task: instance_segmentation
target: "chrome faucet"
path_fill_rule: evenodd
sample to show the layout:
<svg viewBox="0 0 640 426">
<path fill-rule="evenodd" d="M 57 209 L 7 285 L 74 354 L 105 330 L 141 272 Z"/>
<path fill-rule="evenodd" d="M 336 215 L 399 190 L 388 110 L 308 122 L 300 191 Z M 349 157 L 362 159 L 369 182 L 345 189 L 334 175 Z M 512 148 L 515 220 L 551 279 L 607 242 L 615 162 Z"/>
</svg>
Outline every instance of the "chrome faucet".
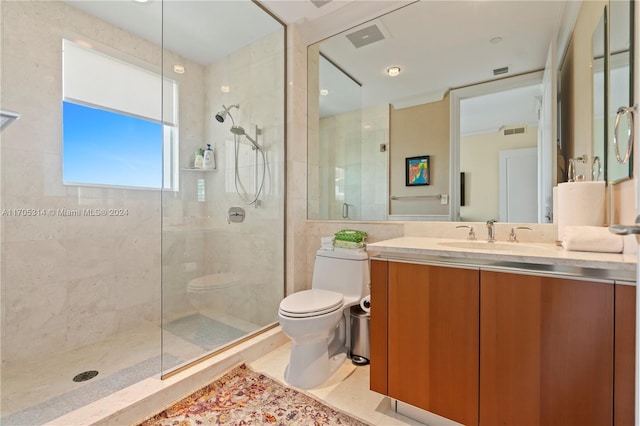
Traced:
<svg viewBox="0 0 640 426">
<path fill-rule="evenodd" d="M 468 228 L 469 230 L 467 240 L 476 240 L 475 232 L 473 226 L 463 225 L 459 225 L 461 226 L 456 226 L 456 228 Z"/>
<path fill-rule="evenodd" d="M 491 243 L 496 241 L 495 240 L 495 229 L 494 225 L 496 221 L 495 219 L 491 219 L 486 222 L 486 224 L 488 231 L 488 237 L 487 242 Z"/>
<path fill-rule="evenodd" d="M 521 230 L 519 229 L 528 230 L 532 230 L 532 228 L 524 226 L 517 226 L 519 227 L 511 228 L 511 231 L 509 235 L 509 242 L 518 242 L 517 236 L 516 234 L 516 230 Z"/>
</svg>

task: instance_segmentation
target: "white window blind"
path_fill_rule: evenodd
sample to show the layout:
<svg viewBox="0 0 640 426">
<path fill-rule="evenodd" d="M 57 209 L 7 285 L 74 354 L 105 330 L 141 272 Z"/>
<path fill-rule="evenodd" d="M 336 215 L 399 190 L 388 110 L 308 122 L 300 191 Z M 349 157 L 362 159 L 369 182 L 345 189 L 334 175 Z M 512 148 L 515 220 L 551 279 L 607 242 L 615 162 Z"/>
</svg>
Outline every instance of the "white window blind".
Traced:
<svg viewBox="0 0 640 426">
<path fill-rule="evenodd" d="M 160 75 L 101 53 L 65 39 L 63 43 L 63 92 L 64 100 L 98 106 L 114 111 L 152 120 L 173 126 L 178 125 L 174 99 L 177 89 L 175 81 L 164 79 Z"/>
</svg>

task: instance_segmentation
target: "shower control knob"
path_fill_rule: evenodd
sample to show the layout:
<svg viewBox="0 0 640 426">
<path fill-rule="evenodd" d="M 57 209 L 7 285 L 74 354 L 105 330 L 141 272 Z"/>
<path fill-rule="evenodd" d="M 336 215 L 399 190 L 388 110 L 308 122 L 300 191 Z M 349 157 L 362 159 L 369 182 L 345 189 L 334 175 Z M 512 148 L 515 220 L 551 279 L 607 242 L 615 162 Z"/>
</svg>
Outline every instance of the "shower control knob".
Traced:
<svg viewBox="0 0 640 426">
<path fill-rule="evenodd" d="M 240 223 L 244 221 L 245 217 L 245 210 L 241 207 L 231 207 L 228 211 L 227 221 L 229 224 L 233 222 L 234 223 Z"/>
</svg>

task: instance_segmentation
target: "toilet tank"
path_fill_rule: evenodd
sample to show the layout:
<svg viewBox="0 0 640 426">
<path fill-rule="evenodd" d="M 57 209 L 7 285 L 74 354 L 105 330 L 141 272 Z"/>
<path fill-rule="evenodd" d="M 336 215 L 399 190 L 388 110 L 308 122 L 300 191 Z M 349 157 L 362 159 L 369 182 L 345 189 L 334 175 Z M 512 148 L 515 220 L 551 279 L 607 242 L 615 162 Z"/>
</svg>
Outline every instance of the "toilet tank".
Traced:
<svg viewBox="0 0 640 426">
<path fill-rule="evenodd" d="M 319 250 L 316 254 L 312 280 L 312 288 L 317 289 L 329 290 L 341 293 L 346 297 L 355 297 L 359 298 L 369 293 L 370 276 L 368 256 L 366 252 L 333 251 Z"/>
</svg>

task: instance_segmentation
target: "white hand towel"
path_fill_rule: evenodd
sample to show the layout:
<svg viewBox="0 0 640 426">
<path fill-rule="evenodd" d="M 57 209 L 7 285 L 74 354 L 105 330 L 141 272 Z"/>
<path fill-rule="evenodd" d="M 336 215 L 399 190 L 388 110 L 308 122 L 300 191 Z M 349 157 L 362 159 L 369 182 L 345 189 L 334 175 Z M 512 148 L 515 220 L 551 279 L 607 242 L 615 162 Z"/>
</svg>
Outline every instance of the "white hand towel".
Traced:
<svg viewBox="0 0 640 426">
<path fill-rule="evenodd" d="M 609 232 L 608 227 L 588 226 L 565 226 L 564 231 L 563 243 L 564 250 L 575 251 L 600 252 L 607 253 L 622 253 L 624 245 L 622 236 Z"/>
</svg>

